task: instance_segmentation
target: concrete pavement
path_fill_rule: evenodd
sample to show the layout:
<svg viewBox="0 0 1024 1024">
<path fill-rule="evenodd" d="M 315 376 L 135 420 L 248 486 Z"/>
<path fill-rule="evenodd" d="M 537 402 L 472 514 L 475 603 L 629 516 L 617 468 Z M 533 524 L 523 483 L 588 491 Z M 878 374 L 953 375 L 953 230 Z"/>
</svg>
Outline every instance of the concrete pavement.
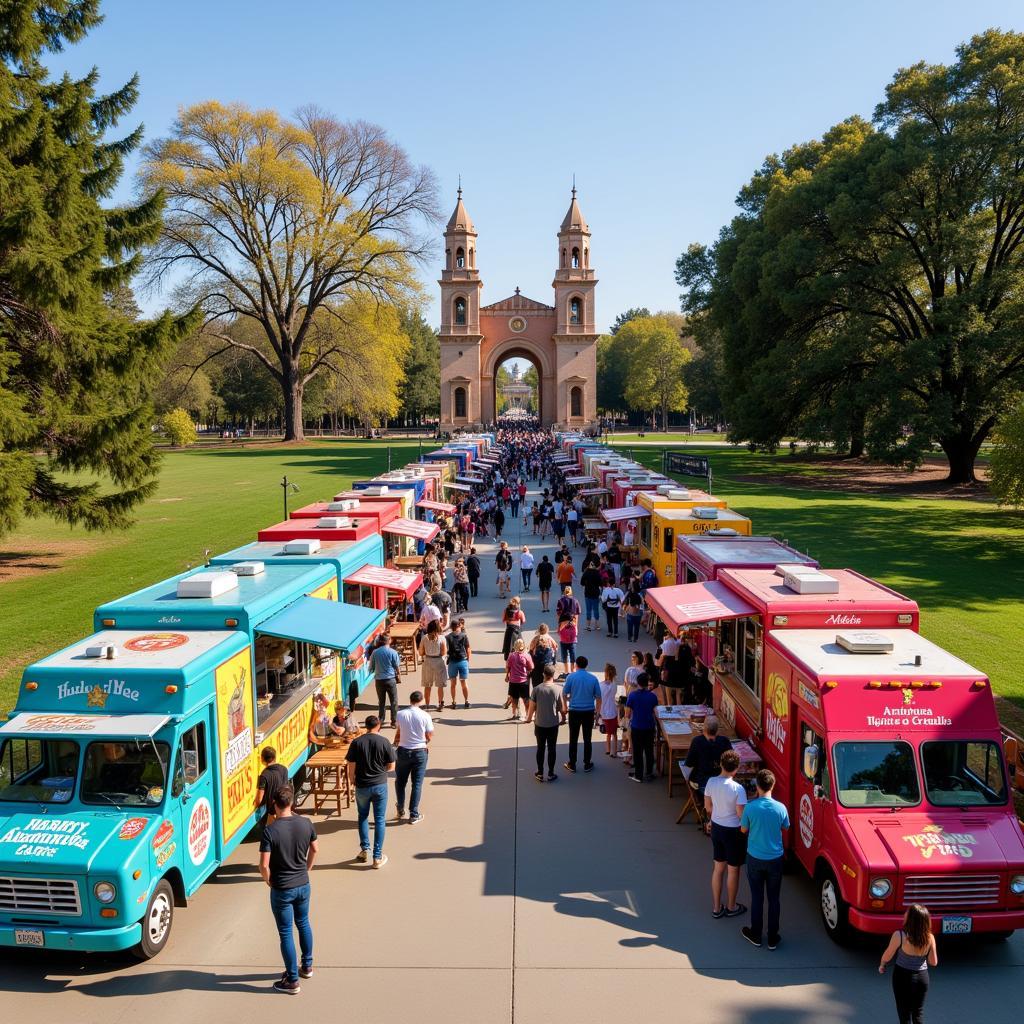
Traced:
<svg viewBox="0 0 1024 1024">
<path fill-rule="evenodd" d="M 124 1021 L 167 1017 L 232 1024 L 275 1013 L 305 1020 L 358 1020 L 369 1024 L 406 1019 L 447 1024 L 541 1024 L 577 1020 L 603 1024 L 697 1017 L 716 1024 L 801 1024 L 893 1019 L 890 979 L 877 976 L 878 945 L 842 950 L 828 941 L 818 921 L 814 891 L 800 874 L 787 875 L 783 890 L 782 946 L 774 953 L 749 947 L 738 934 L 742 920 L 713 920 L 710 915 L 710 844 L 691 825 L 675 826 L 681 798 L 668 799 L 663 784 L 637 786 L 626 783 L 622 766 L 597 752 L 594 774 L 561 774 L 557 784 L 535 783 L 532 728 L 505 721 L 500 619 L 491 539 L 478 545 L 484 566 L 480 593 L 467 617 L 473 650 L 471 710 L 445 710 L 436 723 L 419 826 L 389 825 L 385 848 L 391 862 L 380 872 L 356 864 L 355 809 L 315 818 L 322 849 L 312 880 L 317 973 L 290 1002 L 269 987 L 282 970 L 267 892 L 256 871 L 257 844 L 248 840 L 177 917 L 168 948 L 153 962 L 5 950 L 0 970 L 4 1020 Z M 1024 976 L 1024 941 L 1020 935 L 1001 945 L 942 943 L 928 1004 L 928 1021 L 984 1021 L 1005 1015 Z M 580 647 L 598 673 L 608 659 L 623 670 L 628 661 L 626 641 L 582 632 Z M 539 555 L 555 550 L 511 522 L 505 536 L 514 547 L 524 539 Z M 542 618 L 536 589 L 523 597 L 527 638 Z M 403 699 L 419 682 L 410 680 L 402 686 Z"/>
</svg>

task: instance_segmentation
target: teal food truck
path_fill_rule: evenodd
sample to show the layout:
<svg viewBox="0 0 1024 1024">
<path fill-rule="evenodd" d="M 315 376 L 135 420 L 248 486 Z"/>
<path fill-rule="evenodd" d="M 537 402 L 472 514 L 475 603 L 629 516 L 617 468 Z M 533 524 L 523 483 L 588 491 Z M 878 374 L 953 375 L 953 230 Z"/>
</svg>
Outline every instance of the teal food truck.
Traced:
<svg viewBox="0 0 1024 1024">
<path fill-rule="evenodd" d="M 383 611 L 338 603 L 338 578 L 334 565 L 264 565 L 252 561 L 224 568 L 194 570 L 100 607 L 96 613 L 97 633 L 25 669 L 14 715 L 0 727 L 0 945 L 102 951 L 133 949 L 144 959 L 157 955 L 168 940 L 174 913 L 225 860 L 259 819 L 255 801 L 260 749 L 271 744 L 292 775 L 309 756 L 311 730 L 326 703 L 338 697 L 346 662 L 382 627 Z"/>
</svg>

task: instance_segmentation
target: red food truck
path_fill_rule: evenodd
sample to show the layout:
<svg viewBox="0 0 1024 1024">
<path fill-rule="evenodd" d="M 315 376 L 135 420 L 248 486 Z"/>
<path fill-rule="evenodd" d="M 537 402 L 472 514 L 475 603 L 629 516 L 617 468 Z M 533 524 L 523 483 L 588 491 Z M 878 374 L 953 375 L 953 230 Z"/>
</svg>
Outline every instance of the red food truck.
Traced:
<svg viewBox="0 0 1024 1024">
<path fill-rule="evenodd" d="M 676 580 L 683 584 L 717 579 L 720 570 L 728 568 L 773 568 L 780 564 L 800 564 L 817 569 L 819 563 L 808 555 L 801 553 L 784 542 L 767 536 L 721 535 L 708 534 L 679 537 L 676 541 Z"/>
</svg>

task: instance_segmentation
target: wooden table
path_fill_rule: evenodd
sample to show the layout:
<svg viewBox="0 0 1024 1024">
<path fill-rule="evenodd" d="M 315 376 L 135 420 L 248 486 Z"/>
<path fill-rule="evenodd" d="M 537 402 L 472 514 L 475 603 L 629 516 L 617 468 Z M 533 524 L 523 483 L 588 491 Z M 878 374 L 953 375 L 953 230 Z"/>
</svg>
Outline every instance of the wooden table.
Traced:
<svg viewBox="0 0 1024 1024">
<path fill-rule="evenodd" d="M 423 564 L 423 556 L 417 555 L 413 556 L 395 556 L 392 560 L 395 568 L 404 571 L 421 571 Z"/>
<path fill-rule="evenodd" d="M 342 808 L 341 801 L 344 796 L 346 809 L 351 806 L 351 790 L 348 778 L 346 757 L 349 747 L 349 741 L 342 741 L 319 749 L 305 762 L 310 772 L 310 784 L 309 793 L 313 798 L 314 811 L 319 812 L 324 804 L 332 799 L 336 801 L 337 812 L 340 816 Z"/>
<path fill-rule="evenodd" d="M 660 716 L 656 716 L 659 738 L 656 762 L 667 776 L 668 796 L 672 797 L 676 780 L 675 769 L 678 761 L 684 760 L 695 736 L 700 734 L 699 727 L 680 719 L 670 719 L 669 722 L 685 724 L 689 729 L 689 733 L 681 733 L 666 731 L 665 724 Z"/>
<path fill-rule="evenodd" d="M 402 670 L 414 671 L 419 664 L 416 648 L 416 635 L 419 628 L 415 621 L 394 622 L 389 629 L 392 640 L 392 644 L 402 659 Z"/>
</svg>

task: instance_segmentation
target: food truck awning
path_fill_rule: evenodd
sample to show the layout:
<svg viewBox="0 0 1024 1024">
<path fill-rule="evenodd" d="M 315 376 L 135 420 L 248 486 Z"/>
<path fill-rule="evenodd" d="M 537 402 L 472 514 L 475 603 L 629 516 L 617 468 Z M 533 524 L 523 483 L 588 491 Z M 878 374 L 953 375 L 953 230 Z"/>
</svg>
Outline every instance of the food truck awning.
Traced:
<svg viewBox="0 0 1024 1024">
<path fill-rule="evenodd" d="M 484 484 L 484 477 L 472 474 L 467 474 L 465 475 L 456 476 L 456 481 L 460 483 L 477 484 Z"/>
<path fill-rule="evenodd" d="M 471 491 L 471 486 L 467 484 L 447 482 L 443 485 L 451 490 L 467 493 Z"/>
<path fill-rule="evenodd" d="M 624 506 L 610 509 L 602 509 L 600 512 L 601 517 L 608 523 L 612 523 L 647 517 L 651 516 L 651 511 L 645 508 L 638 506 Z"/>
<path fill-rule="evenodd" d="M 565 478 L 565 484 L 574 486 L 590 484 L 596 484 L 596 479 L 589 475 L 576 475 L 574 476 L 569 476 Z"/>
<path fill-rule="evenodd" d="M 381 532 L 401 536 L 409 537 L 428 542 L 438 535 L 440 529 L 439 524 L 404 518 L 397 518 L 381 527 Z"/>
<path fill-rule="evenodd" d="M 345 578 L 344 582 L 383 588 L 384 589 L 411 597 L 422 583 L 422 572 L 409 573 L 368 564 Z"/>
<path fill-rule="evenodd" d="M 384 611 L 304 595 L 280 612 L 263 621 L 255 629 L 261 634 L 302 641 L 323 647 L 349 652 L 354 651 L 367 635 L 383 621 Z"/>
<path fill-rule="evenodd" d="M 424 499 L 416 503 L 418 508 L 439 512 L 450 515 L 456 511 L 456 506 L 443 502 L 428 499 Z"/>
<path fill-rule="evenodd" d="M 107 737 L 151 737 L 170 720 L 170 716 L 157 714 L 103 715 L 76 715 L 64 713 L 34 712 L 21 712 L 0 727 L 0 735 L 54 733 L 77 735 L 95 735 Z"/>
<path fill-rule="evenodd" d="M 581 497 L 587 497 L 598 496 L 604 494 L 610 494 L 611 492 L 608 488 L 600 487 L 593 488 L 589 488 L 578 491 Z"/>
<path fill-rule="evenodd" d="M 646 602 L 660 619 L 673 631 L 691 624 L 740 618 L 756 614 L 758 610 L 718 580 L 648 589 L 645 596 Z"/>
</svg>

